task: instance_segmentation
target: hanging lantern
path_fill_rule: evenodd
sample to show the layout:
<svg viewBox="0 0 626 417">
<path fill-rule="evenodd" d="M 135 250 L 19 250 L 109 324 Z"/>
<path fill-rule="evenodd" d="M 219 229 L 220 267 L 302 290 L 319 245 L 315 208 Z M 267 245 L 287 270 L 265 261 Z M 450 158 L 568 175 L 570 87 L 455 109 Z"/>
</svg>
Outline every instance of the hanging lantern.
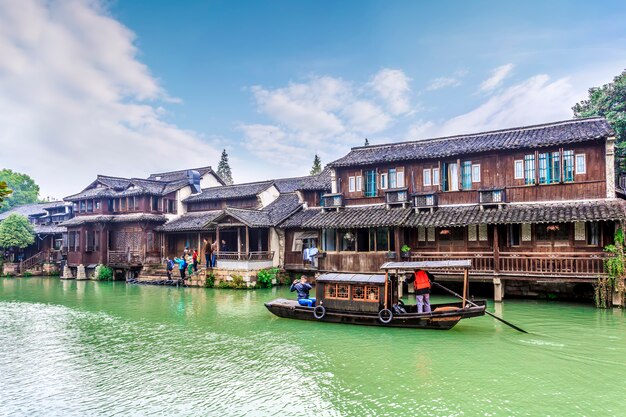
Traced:
<svg viewBox="0 0 626 417">
<path fill-rule="evenodd" d="M 559 230 L 559 226 L 557 225 L 549 225 L 548 227 L 547 225 L 547 230 L 550 231 L 557 231 Z"/>
<path fill-rule="evenodd" d="M 448 229 L 443 229 L 439 232 L 441 236 L 442 235 L 448 235 L 450 234 L 450 230 Z"/>
</svg>

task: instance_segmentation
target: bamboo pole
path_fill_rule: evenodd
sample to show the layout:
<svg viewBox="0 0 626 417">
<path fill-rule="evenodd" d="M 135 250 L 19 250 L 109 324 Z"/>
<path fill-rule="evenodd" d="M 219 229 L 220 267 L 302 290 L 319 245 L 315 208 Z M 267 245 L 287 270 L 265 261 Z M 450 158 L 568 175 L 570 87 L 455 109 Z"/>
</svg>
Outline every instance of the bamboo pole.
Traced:
<svg viewBox="0 0 626 417">
<path fill-rule="evenodd" d="M 385 295 L 384 308 L 387 309 L 388 307 L 388 271 L 386 271 L 385 274 Z"/>
</svg>

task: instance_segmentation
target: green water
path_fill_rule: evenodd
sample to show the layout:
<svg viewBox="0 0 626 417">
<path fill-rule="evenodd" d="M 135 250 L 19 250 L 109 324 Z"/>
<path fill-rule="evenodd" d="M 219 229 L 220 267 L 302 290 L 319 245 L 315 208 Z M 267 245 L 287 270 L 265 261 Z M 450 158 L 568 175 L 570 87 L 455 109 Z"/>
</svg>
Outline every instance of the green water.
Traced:
<svg viewBox="0 0 626 417">
<path fill-rule="evenodd" d="M 505 318 L 532 332 L 527 335 L 518 333 L 487 316 L 463 321 L 450 331 L 396 329 L 318 323 L 274 318 L 262 303 L 278 296 L 290 296 L 285 289 L 246 291 L 166 288 L 109 283 L 63 281 L 54 278 L 0 279 L 0 415 L 165 415 L 240 416 L 245 415 L 310 416 L 525 416 L 626 415 L 626 316 L 619 310 L 600 311 L 586 305 L 508 300 L 497 311 Z"/>
</svg>

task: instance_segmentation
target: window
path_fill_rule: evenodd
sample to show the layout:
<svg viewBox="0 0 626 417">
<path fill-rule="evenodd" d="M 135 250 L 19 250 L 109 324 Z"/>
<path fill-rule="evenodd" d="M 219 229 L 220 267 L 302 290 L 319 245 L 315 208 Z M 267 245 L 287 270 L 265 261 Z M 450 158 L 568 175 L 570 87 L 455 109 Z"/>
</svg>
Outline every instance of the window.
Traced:
<svg viewBox="0 0 626 417">
<path fill-rule="evenodd" d="M 387 251 L 391 250 L 389 247 L 389 229 L 385 228 L 377 228 L 376 231 L 376 250 L 379 251 Z"/>
<path fill-rule="evenodd" d="M 93 200 L 87 200 L 87 212 L 93 212 Z"/>
<path fill-rule="evenodd" d="M 561 223 L 559 224 L 537 224 L 535 228 L 536 241 L 565 241 L 569 240 L 569 224 L 565 223 Z"/>
<path fill-rule="evenodd" d="M 362 175 L 361 177 L 360 175 L 356 177 L 356 190 L 357 192 L 361 192 L 362 190 Z"/>
<path fill-rule="evenodd" d="M 346 230 L 342 230 L 338 232 L 339 242 L 339 249 L 342 251 L 354 251 L 355 249 L 356 236 L 352 231 Z"/>
<path fill-rule="evenodd" d="M 366 286 L 365 289 L 365 301 L 368 301 L 375 302 L 379 301 L 379 287 L 373 286 Z"/>
<path fill-rule="evenodd" d="M 393 189 L 397 188 L 397 173 L 396 169 L 390 169 L 389 171 L 389 175 L 388 179 L 389 183 L 389 188 Z"/>
<path fill-rule="evenodd" d="M 530 155 L 525 155 L 524 160 L 524 169 L 525 185 L 535 185 L 535 154 L 528 154 Z"/>
<path fill-rule="evenodd" d="M 352 286 L 352 299 L 355 300 L 364 300 L 365 298 L 365 291 L 364 286 L 358 285 L 356 286 Z"/>
<path fill-rule="evenodd" d="M 573 150 L 563 151 L 563 180 L 566 182 L 574 182 L 574 154 Z"/>
<path fill-rule="evenodd" d="M 370 249 L 370 236 L 369 229 L 356 229 L 356 247 L 358 252 L 368 252 Z"/>
<path fill-rule="evenodd" d="M 403 168 L 402 170 L 398 169 L 397 172 L 396 176 L 397 178 L 397 184 L 396 184 L 398 188 L 401 188 L 405 187 L 405 180 Z"/>
<path fill-rule="evenodd" d="M 524 161 L 522 160 L 518 160 L 514 161 L 514 179 L 524 179 L 524 164 L 523 166 Z"/>
<path fill-rule="evenodd" d="M 539 184 L 545 184 L 550 183 L 550 182 L 549 153 L 540 153 L 539 156 Z"/>
<path fill-rule="evenodd" d="M 432 182 L 431 181 L 431 169 L 424 169 L 423 172 L 423 185 L 426 186 L 431 186 Z"/>
<path fill-rule="evenodd" d="M 79 206 L 77 202 L 74 202 L 73 205 L 73 210 L 74 212 L 78 212 L 79 210 Z"/>
<path fill-rule="evenodd" d="M 576 160 L 576 171 L 575 169 L 576 174 L 585 174 L 586 172 L 586 159 L 585 154 L 576 154 L 575 158 Z"/>
<path fill-rule="evenodd" d="M 127 204 L 126 198 L 121 198 L 120 201 L 120 211 L 122 211 L 126 210 L 126 202 Z"/>
<path fill-rule="evenodd" d="M 471 189 L 472 180 L 471 179 L 471 161 L 463 161 L 462 164 L 462 189 L 467 190 Z"/>
<path fill-rule="evenodd" d="M 480 168 L 480 164 L 476 164 L 472 165 L 472 182 L 475 183 L 479 183 L 481 180 Z"/>
<path fill-rule="evenodd" d="M 151 199 L 151 207 L 152 211 L 158 211 L 159 199 L 158 197 L 154 197 L 154 195 Z"/>
<path fill-rule="evenodd" d="M 450 227 L 452 228 L 447 228 L 439 230 L 439 240 L 442 242 L 447 242 L 464 241 L 464 227 Z"/>
<path fill-rule="evenodd" d="M 350 176 L 349 179 L 349 192 L 355 192 L 356 190 L 356 179 L 354 176 Z"/>
<path fill-rule="evenodd" d="M 600 242 L 600 228 L 598 222 L 586 222 L 586 239 L 587 245 L 591 245 L 598 246 Z"/>
<path fill-rule="evenodd" d="M 349 284 L 335 284 L 327 283 L 325 286 L 325 298 L 344 299 L 349 299 Z"/>
<path fill-rule="evenodd" d="M 432 171 L 432 185 L 439 185 L 439 168 L 433 168 Z"/>
<path fill-rule="evenodd" d="M 364 192 L 366 197 L 375 197 L 377 193 L 376 186 L 376 171 L 374 170 L 367 170 L 363 173 L 365 174 L 365 192 Z"/>
<path fill-rule="evenodd" d="M 386 173 L 384 173 L 380 175 L 380 188 L 383 189 L 387 189 L 388 187 L 388 174 Z"/>
<path fill-rule="evenodd" d="M 98 210 L 100 209 L 100 200 L 95 200 L 95 209 Z"/>
<path fill-rule="evenodd" d="M 442 177 L 443 191 L 458 191 L 459 189 L 458 167 L 457 163 L 444 163 L 442 169 Z"/>
<path fill-rule="evenodd" d="M 336 249 L 336 230 L 334 229 L 326 229 L 322 230 L 322 249 L 325 251 L 335 251 Z"/>
<path fill-rule="evenodd" d="M 519 224 L 511 224 L 508 226 L 509 238 L 509 246 L 518 246 L 520 245 L 521 237 L 521 225 Z"/>
<path fill-rule="evenodd" d="M 86 202 L 85 200 L 81 200 L 80 203 L 80 212 L 85 212 L 86 210 Z"/>
</svg>

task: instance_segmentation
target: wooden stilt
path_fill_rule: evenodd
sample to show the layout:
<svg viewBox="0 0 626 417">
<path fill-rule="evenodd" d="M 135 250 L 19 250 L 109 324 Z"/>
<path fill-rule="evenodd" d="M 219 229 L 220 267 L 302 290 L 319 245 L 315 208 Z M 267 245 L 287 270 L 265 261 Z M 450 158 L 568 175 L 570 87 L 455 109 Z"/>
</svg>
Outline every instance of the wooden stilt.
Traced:
<svg viewBox="0 0 626 417">
<path fill-rule="evenodd" d="M 468 269 L 465 269 L 464 272 L 463 292 L 462 307 L 463 308 L 465 308 L 467 299 L 468 285 Z"/>
</svg>

